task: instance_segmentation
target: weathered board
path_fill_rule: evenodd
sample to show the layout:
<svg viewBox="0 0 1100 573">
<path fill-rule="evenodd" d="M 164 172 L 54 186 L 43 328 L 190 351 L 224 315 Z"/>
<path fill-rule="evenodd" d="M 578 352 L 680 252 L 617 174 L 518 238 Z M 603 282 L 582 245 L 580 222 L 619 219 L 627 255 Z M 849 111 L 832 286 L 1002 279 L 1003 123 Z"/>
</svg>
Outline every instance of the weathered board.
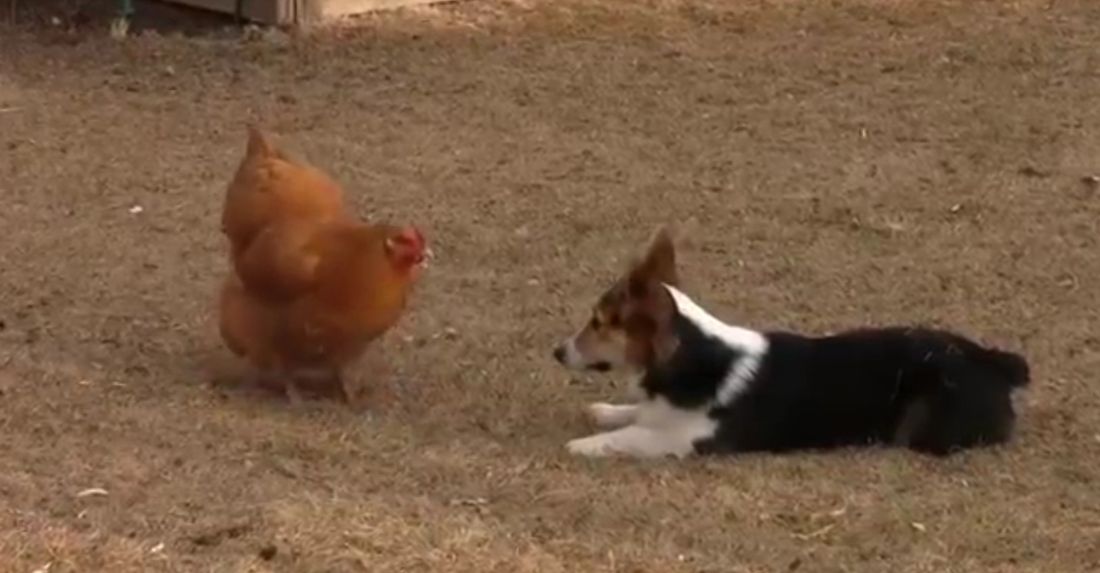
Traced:
<svg viewBox="0 0 1100 573">
<path fill-rule="evenodd" d="M 312 21 L 323 21 L 346 16 L 396 8 L 436 3 L 441 0 L 298 0 L 298 4 L 305 4 L 306 18 Z"/>
<path fill-rule="evenodd" d="M 292 25 L 323 22 L 341 17 L 381 10 L 440 2 L 442 0 L 243 0 L 241 7 L 242 16 L 248 20 L 271 25 Z M 170 2 L 230 14 L 235 13 L 237 0 L 166 0 Z"/>
</svg>

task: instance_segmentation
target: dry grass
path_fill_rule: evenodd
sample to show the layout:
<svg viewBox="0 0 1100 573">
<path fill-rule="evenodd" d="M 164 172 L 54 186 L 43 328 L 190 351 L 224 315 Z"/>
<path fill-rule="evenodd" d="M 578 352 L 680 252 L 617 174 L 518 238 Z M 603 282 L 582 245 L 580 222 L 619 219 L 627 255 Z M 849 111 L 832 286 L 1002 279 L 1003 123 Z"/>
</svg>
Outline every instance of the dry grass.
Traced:
<svg viewBox="0 0 1100 573">
<path fill-rule="evenodd" d="M 377 17 L 297 37 L 206 32 L 180 37 L 154 19 L 135 25 L 162 31 L 112 42 L 101 19 L 80 28 L 0 28 L 0 110 L 0 164 L 0 325 L 0 571 L 227 571 L 604 571 L 608 572 L 935 571 L 1069 572 L 1098 570 L 1100 423 L 1098 304 L 1100 195 L 1081 178 L 1100 172 L 1098 8 L 1093 2 L 783 1 L 747 3 L 667 2 L 472 3 Z M 948 325 L 1030 356 L 1036 385 L 1021 401 L 1021 434 L 1012 446 L 939 460 L 883 450 L 650 463 L 569 459 L 563 442 L 588 431 L 579 413 L 586 400 L 619 396 L 622 380 L 572 380 L 549 361 L 548 352 L 655 225 L 672 220 L 689 230 L 683 253 L 688 290 L 724 316 L 752 326 L 826 331 L 853 325 L 904 321 Z M 294 412 L 278 399 L 223 382 L 234 378 L 211 322 L 213 290 L 227 263 L 217 223 L 222 192 L 243 147 L 243 125 L 256 117 L 345 183 L 363 214 L 421 223 L 439 255 L 406 321 L 378 348 L 401 391 L 397 405 L 365 417 L 324 402 Z M 107 496 L 76 496 L 91 486 L 107 490 Z"/>
</svg>

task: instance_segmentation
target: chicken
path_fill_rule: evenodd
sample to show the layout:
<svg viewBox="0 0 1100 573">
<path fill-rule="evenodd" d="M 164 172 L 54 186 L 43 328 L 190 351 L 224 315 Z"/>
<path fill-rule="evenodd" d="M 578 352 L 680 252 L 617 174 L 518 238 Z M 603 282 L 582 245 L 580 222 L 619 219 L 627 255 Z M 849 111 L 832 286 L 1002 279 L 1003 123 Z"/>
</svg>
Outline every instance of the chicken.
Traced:
<svg viewBox="0 0 1100 573">
<path fill-rule="evenodd" d="M 294 220 L 327 221 L 348 218 L 343 202 L 343 191 L 339 185 L 322 171 L 303 162 L 294 160 L 273 145 L 265 133 L 255 126 L 250 126 L 246 152 L 226 193 L 222 217 L 222 231 L 229 238 L 232 263 L 237 265 L 237 259 L 259 233 L 273 222 Z"/>
<path fill-rule="evenodd" d="M 403 315 L 409 295 L 430 252 L 420 231 L 416 227 L 360 223 L 342 209 L 338 187 L 320 172 L 283 161 L 256 130 L 252 131 L 248 154 L 227 195 L 224 222 L 231 245 L 233 270 L 222 284 L 219 313 L 221 335 L 228 348 L 256 368 L 262 382 L 281 384 L 292 401 L 300 401 L 299 384 L 308 380 L 338 385 L 349 402 L 352 394 L 343 383 L 342 372 L 365 351 L 369 343 L 388 331 Z M 246 164 L 266 155 L 269 167 L 256 170 L 282 176 L 242 175 Z"/>
</svg>

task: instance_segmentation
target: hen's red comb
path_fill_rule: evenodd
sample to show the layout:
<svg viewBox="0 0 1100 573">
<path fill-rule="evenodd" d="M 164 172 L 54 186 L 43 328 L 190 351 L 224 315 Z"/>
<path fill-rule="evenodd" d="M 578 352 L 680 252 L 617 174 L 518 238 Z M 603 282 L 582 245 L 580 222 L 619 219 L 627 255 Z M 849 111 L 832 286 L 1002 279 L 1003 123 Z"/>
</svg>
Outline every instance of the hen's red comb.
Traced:
<svg viewBox="0 0 1100 573">
<path fill-rule="evenodd" d="M 423 248 L 426 242 L 421 232 L 417 228 L 410 226 L 401 228 L 396 235 L 396 239 L 401 242 L 411 243 L 419 248 Z"/>
</svg>

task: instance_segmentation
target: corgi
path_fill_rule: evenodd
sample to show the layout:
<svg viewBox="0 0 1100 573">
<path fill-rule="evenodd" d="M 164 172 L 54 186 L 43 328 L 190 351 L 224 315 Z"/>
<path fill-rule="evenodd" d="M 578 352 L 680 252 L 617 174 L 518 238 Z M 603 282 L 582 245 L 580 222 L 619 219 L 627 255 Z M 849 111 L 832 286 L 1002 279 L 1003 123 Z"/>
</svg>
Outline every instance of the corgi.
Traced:
<svg viewBox="0 0 1100 573">
<path fill-rule="evenodd" d="M 969 448 L 1008 442 L 1016 422 L 1011 393 L 1030 382 L 1029 364 L 1021 355 L 985 347 L 949 331 L 914 327 L 863 328 L 817 338 L 788 332 L 762 332 L 728 324 L 709 313 L 678 288 L 675 247 L 667 229 L 660 229 L 642 258 L 597 300 L 587 324 L 553 350 L 554 359 L 569 369 L 605 372 L 622 368 L 640 373 L 641 400 L 633 404 L 592 403 L 587 410 L 593 422 L 605 432 L 567 442 L 568 452 L 588 457 L 621 456 L 644 458 L 751 452 L 782 452 L 873 445 L 894 446 L 938 456 Z"/>
</svg>

